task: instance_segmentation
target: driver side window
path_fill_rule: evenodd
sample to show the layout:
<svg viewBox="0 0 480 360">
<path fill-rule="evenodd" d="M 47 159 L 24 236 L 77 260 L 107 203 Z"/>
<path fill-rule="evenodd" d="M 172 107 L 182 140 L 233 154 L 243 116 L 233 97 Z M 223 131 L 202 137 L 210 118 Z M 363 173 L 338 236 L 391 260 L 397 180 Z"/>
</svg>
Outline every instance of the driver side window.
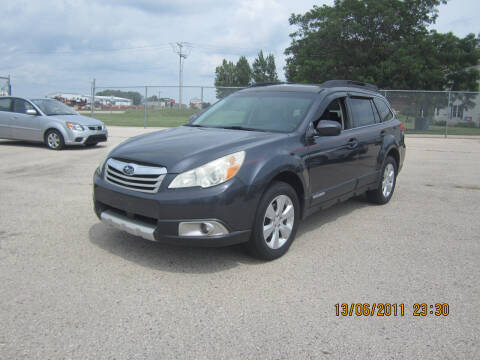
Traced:
<svg viewBox="0 0 480 360">
<path fill-rule="evenodd" d="M 314 127 L 318 126 L 319 121 L 323 120 L 338 121 L 342 126 L 342 130 L 346 130 L 351 128 L 351 122 L 347 115 L 346 107 L 344 98 L 339 98 L 332 101 L 327 107 L 322 114 L 314 123 Z"/>
<path fill-rule="evenodd" d="M 31 104 L 30 104 L 24 100 L 20 99 L 15 99 L 14 104 L 14 112 L 19 113 L 25 114 L 27 110 L 32 109 L 34 109 Z"/>
</svg>

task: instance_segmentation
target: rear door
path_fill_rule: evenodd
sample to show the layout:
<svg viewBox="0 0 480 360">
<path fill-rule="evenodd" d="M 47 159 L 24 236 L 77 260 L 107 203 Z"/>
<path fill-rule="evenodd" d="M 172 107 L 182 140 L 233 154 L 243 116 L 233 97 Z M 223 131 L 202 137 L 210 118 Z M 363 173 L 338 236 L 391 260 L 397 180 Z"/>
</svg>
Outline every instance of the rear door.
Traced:
<svg viewBox="0 0 480 360">
<path fill-rule="evenodd" d="M 12 116 L 13 98 L 0 98 L 0 138 L 11 138 L 11 130 L 10 125 Z"/>
<path fill-rule="evenodd" d="M 12 138 L 24 140 L 37 141 L 42 141 L 42 134 L 40 126 L 40 116 L 26 114 L 26 111 L 34 108 L 30 103 L 22 99 L 16 98 L 14 101 L 13 112 L 14 110 L 13 117 L 11 124 L 12 128 Z"/>
<path fill-rule="evenodd" d="M 354 170 L 357 175 L 358 183 L 357 187 L 361 188 L 376 181 L 378 174 L 378 162 L 382 141 L 383 140 L 379 123 L 380 122 L 378 114 L 373 102 L 372 98 L 362 96 L 350 95 L 347 102 L 351 114 L 353 118 L 354 126 L 350 131 L 353 139 L 354 137 L 358 143 L 357 148 L 357 159 Z"/>
</svg>

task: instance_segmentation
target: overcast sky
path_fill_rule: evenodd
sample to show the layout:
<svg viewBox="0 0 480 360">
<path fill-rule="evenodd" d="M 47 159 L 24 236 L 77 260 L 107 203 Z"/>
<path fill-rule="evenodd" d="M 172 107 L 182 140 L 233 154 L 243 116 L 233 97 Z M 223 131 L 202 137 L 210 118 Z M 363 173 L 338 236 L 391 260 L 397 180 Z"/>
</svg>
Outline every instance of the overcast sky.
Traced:
<svg viewBox="0 0 480 360">
<path fill-rule="evenodd" d="M 178 85 L 178 57 L 173 51 L 169 43 L 180 41 L 191 43 L 190 53 L 184 64 L 184 85 L 213 85 L 215 68 L 225 58 L 235 61 L 243 54 L 252 61 L 260 49 L 275 55 L 279 77 L 284 80 L 283 67 L 285 63 L 283 52 L 290 42 L 288 34 L 294 30 L 287 21 L 291 13 L 304 13 L 315 4 L 320 5 L 325 3 L 331 5 L 334 1 L 290 0 L 113 0 L 2 0 L 0 20 L 0 76 L 11 74 L 14 96 L 42 96 L 55 91 L 89 93 L 91 79 L 96 78 L 97 86 L 166 85 Z M 440 7 L 440 13 L 435 28 L 442 33 L 450 31 L 462 37 L 471 32 L 480 33 L 480 0 L 450 0 L 448 4 Z M 166 89 L 157 89 L 162 91 L 162 96 L 175 96 L 176 92 Z M 194 96 L 195 92 L 187 91 L 186 98 Z"/>
</svg>

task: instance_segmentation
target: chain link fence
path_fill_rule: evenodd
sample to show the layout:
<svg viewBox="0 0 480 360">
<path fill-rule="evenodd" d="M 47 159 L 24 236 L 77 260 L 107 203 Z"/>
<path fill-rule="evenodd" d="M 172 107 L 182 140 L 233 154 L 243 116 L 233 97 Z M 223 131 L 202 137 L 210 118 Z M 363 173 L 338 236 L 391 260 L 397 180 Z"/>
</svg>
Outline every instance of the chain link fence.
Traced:
<svg viewBox="0 0 480 360">
<path fill-rule="evenodd" d="M 156 127 L 165 127 L 178 126 L 187 123 L 190 117 L 224 97 L 244 87 L 184 86 L 180 95 L 178 86 L 111 86 L 107 87 L 93 86 L 90 95 L 77 100 L 70 101 L 70 105 L 74 106 L 80 112 L 102 120 L 108 125 Z M 69 102 L 66 97 L 57 99 L 65 102 Z M 90 106 L 93 101 L 94 107 Z"/>
<path fill-rule="evenodd" d="M 387 90 L 379 90 L 387 98 L 398 117 L 404 123 L 407 133 L 414 134 L 461 135 L 480 135 L 480 92 L 438 91 Z"/>
<path fill-rule="evenodd" d="M 187 123 L 190 116 L 198 112 L 226 96 L 243 88 L 241 87 L 187 86 L 183 86 L 181 95 L 178 86 L 111 86 L 107 87 L 97 86 L 93 82 L 90 96 L 86 95 L 81 99 L 70 101 L 70 105 L 74 106 L 82 113 L 90 114 L 110 125 L 161 127 L 177 126 Z M 378 90 L 387 98 L 398 117 L 404 124 L 407 133 L 412 134 L 453 135 L 480 135 L 480 92 L 436 91 L 392 90 Z M 95 105 L 91 108 L 92 98 Z"/>
</svg>

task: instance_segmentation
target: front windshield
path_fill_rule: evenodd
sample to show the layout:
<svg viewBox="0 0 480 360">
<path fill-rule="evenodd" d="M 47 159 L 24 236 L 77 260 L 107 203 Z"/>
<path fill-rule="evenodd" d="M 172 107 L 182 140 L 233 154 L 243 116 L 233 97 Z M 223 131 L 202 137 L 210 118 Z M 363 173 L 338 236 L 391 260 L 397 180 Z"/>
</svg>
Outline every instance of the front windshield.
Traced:
<svg viewBox="0 0 480 360">
<path fill-rule="evenodd" d="M 314 99 L 314 94 L 309 93 L 273 92 L 249 92 L 245 93 L 239 93 L 228 97 L 218 102 L 192 122 L 191 126 L 242 129 L 247 130 L 281 132 L 291 132 L 296 129 L 307 113 Z"/>
<path fill-rule="evenodd" d="M 38 106 L 43 113 L 48 116 L 53 115 L 77 115 L 76 111 L 64 104 L 56 100 L 52 99 L 35 99 L 31 101 L 37 106 Z"/>
</svg>

